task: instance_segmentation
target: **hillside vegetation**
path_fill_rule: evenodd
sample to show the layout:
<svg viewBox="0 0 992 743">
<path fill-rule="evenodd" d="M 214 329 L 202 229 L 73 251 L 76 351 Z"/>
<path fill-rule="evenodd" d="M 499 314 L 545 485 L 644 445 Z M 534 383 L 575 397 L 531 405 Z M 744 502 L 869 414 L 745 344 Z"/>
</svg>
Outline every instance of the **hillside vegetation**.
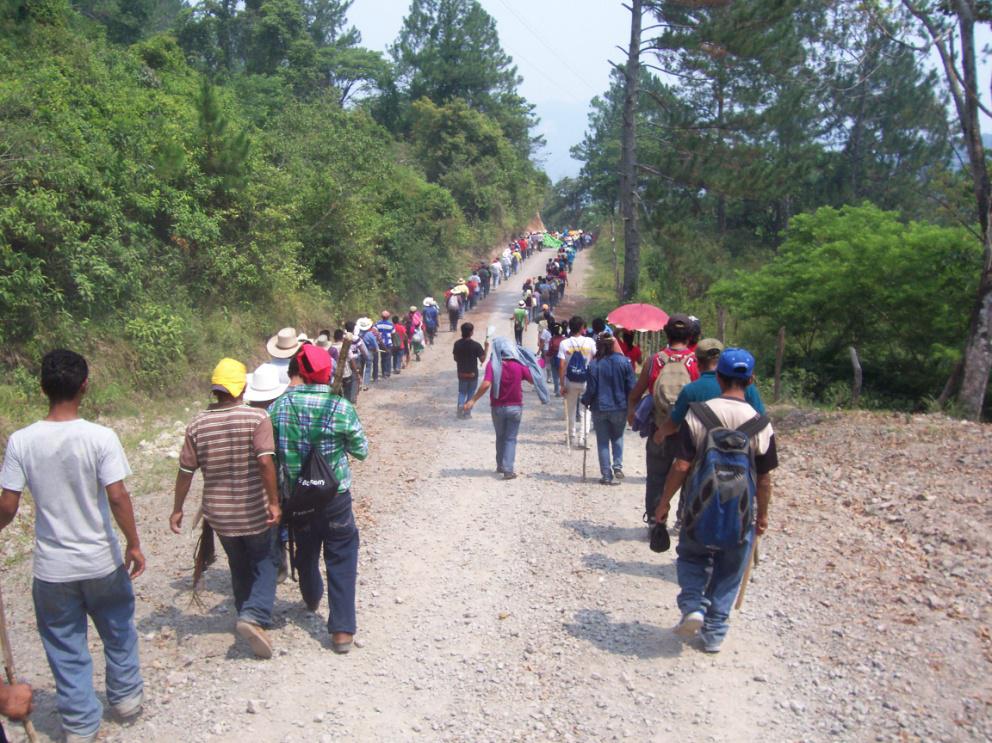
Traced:
<svg viewBox="0 0 992 743">
<path fill-rule="evenodd" d="M 531 107 L 516 94 L 517 72 L 499 46 L 493 21 L 476 2 L 414 3 L 390 59 L 361 47 L 359 33 L 347 25 L 348 2 L 333 0 L 256 0 L 242 4 L 127 1 L 17 0 L 0 10 L 0 298 L 2 361 L 9 371 L 0 398 L 14 404 L 35 394 L 32 372 L 43 351 L 64 344 L 90 354 L 109 401 L 135 387 L 145 393 L 181 386 L 224 353 L 247 358 L 258 352 L 260 338 L 286 323 L 313 329 L 436 292 L 470 257 L 527 223 L 541 203 L 547 179 L 532 163 Z"/>
</svg>

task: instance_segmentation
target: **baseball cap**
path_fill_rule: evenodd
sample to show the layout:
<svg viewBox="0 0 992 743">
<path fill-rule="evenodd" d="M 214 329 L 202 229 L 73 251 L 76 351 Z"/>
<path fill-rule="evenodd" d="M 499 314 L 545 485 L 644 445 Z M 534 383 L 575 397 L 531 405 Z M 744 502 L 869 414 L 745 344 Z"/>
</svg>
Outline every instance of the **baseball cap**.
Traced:
<svg viewBox="0 0 992 743">
<path fill-rule="evenodd" d="M 727 348 L 722 352 L 718 363 L 717 373 L 725 377 L 747 380 L 753 375 L 755 360 L 751 353 L 744 349 L 738 348 Z"/>
<path fill-rule="evenodd" d="M 311 345 L 302 347 L 297 357 L 301 376 L 305 382 L 312 384 L 329 384 L 333 369 L 333 360 L 327 350 Z"/>
<path fill-rule="evenodd" d="M 690 329 L 692 325 L 691 320 L 688 315 L 682 314 L 674 314 L 669 317 L 664 329 L 667 331 L 671 329 Z"/>
<path fill-rule="evenodd" d="M 247 369 L 245 365 L 231 358 L 223 358 L 216 366 L 211 376 L 212 389 L 217 391 L 226 392 L 235 397 L 240 397 L 247 383 Z"/>
<path fill-rule="evenodd" d="M 695 352 L 698 359 L 711 359 L 720 355 L 724 350 L 724 345 L 718 339 L 712 338 L 704 338 L 697 344 Z"/>
</svg>

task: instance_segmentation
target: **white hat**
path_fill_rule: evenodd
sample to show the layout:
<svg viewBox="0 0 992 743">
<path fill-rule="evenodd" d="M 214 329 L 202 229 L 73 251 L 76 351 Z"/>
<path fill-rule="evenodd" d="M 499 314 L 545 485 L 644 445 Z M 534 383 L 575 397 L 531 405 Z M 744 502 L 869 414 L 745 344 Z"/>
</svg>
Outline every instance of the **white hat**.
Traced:
<svg viewBox="0 0 992 743">
<path fill-rule="evenodd" d="M 415 312 L 417 311 L 417 307 L 412 305 L 409 307 L 409 311 L 411 312 Z"/>
<path fill-rule="evenodd" d="M 291 358 L 299 348 L 301 342 L 298 338 L 295 328 L 287 327 L 278 331 L 278 333 L 270 338 L 266 344 L 266 348 L 271 357 L 278 358 Z"/>
<path fill-rule="evenodd" d="M 524 307 L 525 306 L 525 302 L 524 300 L 520 300 L 518 303 L 519 308 L 520 307 Z"/>
<path fill-rule="evenodd" d="M 301 332 L 297 337 L 297 341 L 301 343 L 306 342 L 312 342 L 305 332 Z"/>
<path fill-rule="evenodd" d="M 267 363 L 259 366 L 254 372 L 247 375 L 247 384 L 244 394 L 244 401 L 249 402 L 260 402 L 272 400 L 279 397 L 288 386 L 288 382 L 281 381 L 281 370 L 275 365 Z"/>
<path fill-rule="evenodd" d="M 356 328 L 359 332 L 363 332 L 367 331 L 372 328 L 373 324 L 371 319 L 366 317 L 361 317 L 356 322 Z"/>
<path fill-rule="evenodd" d="M 436 303 L 433 297 L 425 297 L 422 303 L 423 306 L 426 307 L 432 306 Z"/>
<path fill-rule="evenodd" d="M 325 334 L 319 334 L 314 343 L 317 347 L 322 348 L 326 350 L 331 347 L 331 341 L 330 337 Z"/>
</svg>

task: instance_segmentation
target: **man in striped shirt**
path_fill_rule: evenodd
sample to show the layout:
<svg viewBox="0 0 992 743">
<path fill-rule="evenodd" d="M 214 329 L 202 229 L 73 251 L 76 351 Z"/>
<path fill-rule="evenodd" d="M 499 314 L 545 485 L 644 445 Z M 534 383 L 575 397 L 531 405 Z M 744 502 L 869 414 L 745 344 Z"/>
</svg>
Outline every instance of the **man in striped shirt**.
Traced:
<svg viewBox="0 0 992 743">
<path fill-rule="evenodd" d="M 273 645 L 264 629 L 271 626 L 279 561 L 277 534 L 280 517 L 273 430 L 267 411 L 247 406 L 242 399 L 246 382 L 246 367 L 238 361 L 225 358 L 216 366 L 212 378 L 212 389 L 217 401 L 195 415 L 186 430 L 175 488 L 175 500 L 170 525 L 173 532 L 180 534 L 184 503 L 196 469 L 203 473 L 202 505 L 204 518 L 218 536 L 228 556 L 237 615 L 236 633 L 248 642 L 257 658 L 271 658 Z"/>
</svg>

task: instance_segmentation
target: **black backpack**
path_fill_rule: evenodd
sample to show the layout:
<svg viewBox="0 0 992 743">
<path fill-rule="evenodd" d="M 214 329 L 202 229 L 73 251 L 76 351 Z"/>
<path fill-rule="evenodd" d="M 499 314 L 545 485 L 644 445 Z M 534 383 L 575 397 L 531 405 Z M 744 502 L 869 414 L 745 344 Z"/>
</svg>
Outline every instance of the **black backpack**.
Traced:
<svg viewBox="0 0 992 743">
<path fill-rule="evenodd" d="M 333 470 L 321 454 L 316 443 L 311 439 L 311 447 L 303 462 L 299 473 L 290 493 L 282 502 L 282 522 L 288 531 L 288 543 L 292 578 L 295 579 L 297 533 L 309 531 L 320 516 L 327 504 L 338 495 L 339 484 Z"/>
</svg>

